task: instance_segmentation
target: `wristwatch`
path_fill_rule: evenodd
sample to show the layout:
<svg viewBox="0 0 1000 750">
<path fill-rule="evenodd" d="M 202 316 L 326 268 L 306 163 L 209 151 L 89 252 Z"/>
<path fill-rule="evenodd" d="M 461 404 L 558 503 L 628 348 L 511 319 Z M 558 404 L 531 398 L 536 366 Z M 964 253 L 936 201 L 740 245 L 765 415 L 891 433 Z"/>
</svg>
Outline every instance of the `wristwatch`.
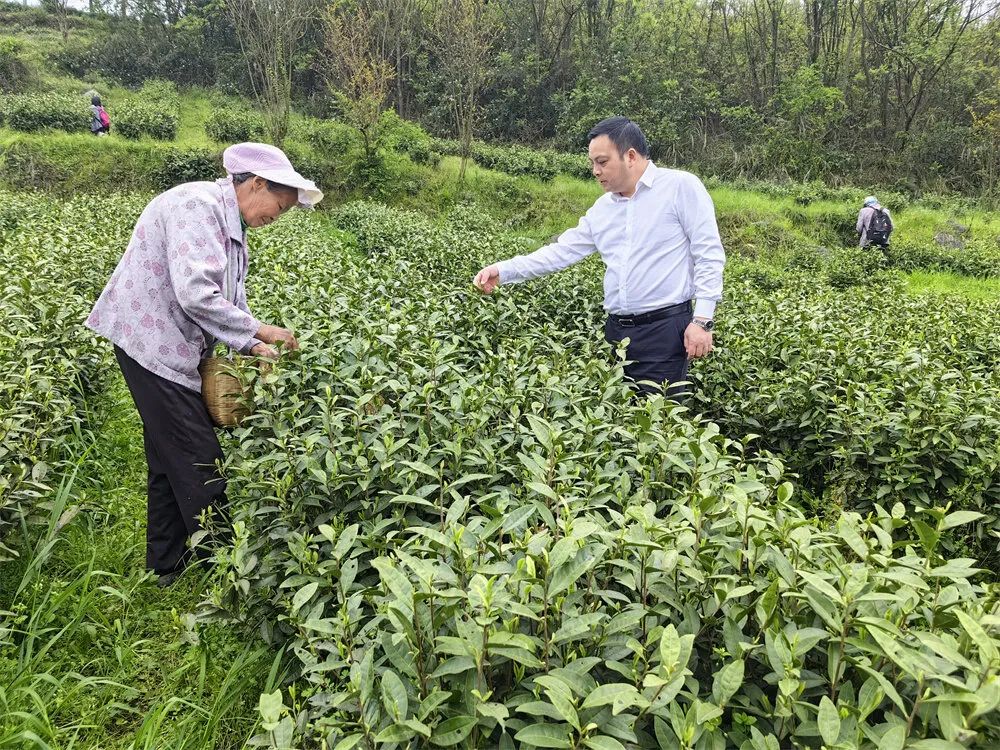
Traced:
<svg viewBox="0 0 1000 750">
<path fill-rule="evenodd" d="M 707 332 L 712 332 L 714 328 L 714 319 L 709 319 L 693 318 L 692 321 L 695 325 L 697 325 Z"/>
</svg>

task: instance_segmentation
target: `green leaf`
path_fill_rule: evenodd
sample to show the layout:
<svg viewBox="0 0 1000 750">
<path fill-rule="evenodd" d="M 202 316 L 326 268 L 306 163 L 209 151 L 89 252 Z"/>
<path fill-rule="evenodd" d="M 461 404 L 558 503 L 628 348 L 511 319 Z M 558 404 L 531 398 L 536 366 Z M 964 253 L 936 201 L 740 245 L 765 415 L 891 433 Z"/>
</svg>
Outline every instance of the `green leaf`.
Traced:
<svg viewBox="0 0 1000 750">
<path fill-rule="evenodd" d="M 535 512 L 535 506 L 528 504 L 524 504 L 505 514 L 501 527 L 504 532 L 509 532 L 520 528 Z"/>
<path fill-rule="evenodd" d="M 381 687 L 382 701 L 388 715 L 396 721 L 405 720 L 408 710 L 408 698 L 406 688 L 402 681 L 394 671 L 388 669 L 382 674 Z"/>
<path fill-rule="evenodd" d="M 340 740 L 334 748 L 334 750 L 352 750 L 359 745 L 364 738 L 364 735 L 360 733 L 349 735 Z"/>
<path fill-rule="evenodd" d="M 617 740 L 606 735 L 598 735 L 584 739 L 584 745 L 592 750 L 625 750 L 625 747 Z"/>
<path fill-rule="evenodd" d="M 389 558 L 382 557 L 374 559 L 372 564 L 379 573 L 382 581 L 391 592 L 404 604 L 412 608 L 413 598 L 413 587 L 407 577 Z"/>
<path fill-rule="evenodd" d="M 626 683 L 609 683 L 600 685 L 596 688 L 587 696 L 582 705 L 584 709 L 600 707 L 600 706 L 613 704 L 616 700 L 620 701 L 623 697 L 637 699 L 641 697 L 638 691 L 633 685 Z"/>
<path fill-rule="evenodd" d="M 841 721 L 837 707 L 828 696 L 824 695 L 821 700 L 819 705 L 817 721 L 817 725 L 824 742 L 831 746 L 837 743 L 841 728 Z"/>
<path fill-rule="evenodd" d="M 714 677 L 712 690 L 714 702 L 724 707 L 743 684 L 745 669 L 745 664 L 743 660 L 736 660 L 724 666 Z"/>
<path fill-rule="evenodd" d="M 401 724 L 391 724 L 376 735 L 375 740 L 378 743 L 402 743 L 412 738 L 417 733 L 411 728 Z"/>
<path fill-rule="evenodd" d="M 676 668 L 681 650 L 681 645 L 679 636 L 675 626 L 671 623 L 664 628 L 661 636 L 659 650 L 660 654 L 661 664 L 668 672 L 672 672 Z"/>
<path fill-rule="evenodd" d="M 509 710 L 503 703 L 488 702 L 486 703 L 479 703 L 475 706 L 478 714 L 496 720 L 501 727 L 505 727 L 505 722 L 509 715 Z"/>
<path fill-rule="evenodd" d="M 908 746 L 907 750 L 966 750 L 966 746 L 960 743 L 941 739 L 924 739 L 913 743 Z"/>
<path fill-rule="evenodd" d="M 430 740 L 431 744 L 439 746 L 451 746 L 462 742 L 471 732 L 478 720 L 472 716 L 463 715 L 448 719 L 434 728 Z"/>
<path fill-rule="evenodd" d="M 282 693 L 280 689 L 270 693 L 262 693 L 259 698 L 258 709 L 263 723 L 274 724 L 279 721 L 281 713 L 284 708 Z"/>
<path fill-rule="evenodd" d="M 885 696 L 884 691 L 879 687 L 878 683 L 875 679 L 870 677 L 865 681 L 860 690 L 858 700 L 859 719 L 863 720 L 878 708 Z"/>
<path fill-rule="evenodd" d="M 552 597 L 567 589 L 572 585 L 585 573 L 596 564 L 599 559 L 594 550 L 594 545 L 589 545 L 579 551 L 574 559 L 559 567 L 551 577 L 549 588 L 549 596 Z M 601 545 L 595 545 L 602 549 Z"/>
<path fill-rule="evenodd" d="M 934 529 L 920 519 L 912 519 L 911 523 L 917 533 L 925 552 L 929 555 L 934 551 L 940 539 L 940 534 Z"/>
<path fill-rule="evenodd" d="M 945 516 L 939 528 L 945 530 L 958 526 L 970 523 L 984 517 L 984 514 L 976 511 L 956 511 Z"/>
<path fill-rule="evenodd" d="M 571 748 L 572 744 L 569 737 L 568 727 L 542 723 L 538 723 L 522 728 L 515 736 L 515 740 L 541 748 Z"/>
<path fill-rule="evenodd" d="M 963 628 L 970 637 L 977 647 L 983 660 L 988 664 L 997 661 L 1000 657 L 997 645 L 986 632 L 979 623 L 964 611 L 956 608 L 954 612 Z"/>
<path fill-rule="evenodd" d="M 297 591 L 292 600 L 291 611 L 294 615 L 305 603 L 309 601 L 318 589 L 319 582 L 311 582 Z"/>
<path fill-rule="evenodd" d="M 533 491 L 545 497 L 554 502 L 558 502 L 558 497 L 553 489 L 548 485 L 541 482 L 533 481 L 535 482 L 529 482 L 527 486 Z"/>
<path fill-rule="evenodd" d="M 888 730 L 883 734 L 879 743 L 879 750 L 903 750 L 906 738 L 906 730 L 905 725 L 900 724 L 893 727 Z"/>
</svg>

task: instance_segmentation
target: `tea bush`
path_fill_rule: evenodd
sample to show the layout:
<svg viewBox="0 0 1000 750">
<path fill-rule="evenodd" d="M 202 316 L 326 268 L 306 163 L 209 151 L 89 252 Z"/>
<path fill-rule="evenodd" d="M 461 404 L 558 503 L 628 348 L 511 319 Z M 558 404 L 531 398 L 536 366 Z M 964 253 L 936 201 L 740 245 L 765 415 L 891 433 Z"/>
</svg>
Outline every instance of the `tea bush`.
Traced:
<svg viewBox="0 0 1000 750">
<path fill-rule="evenodd" d="M 474 140 L 471 150 L 471 159 L 480 166 L 516 176 L 525 175 L 547 181 L 557 174 L 565 174 L 587 180 L 592 177 L 590 164 L 586 156 L 581 154 L 572 154 L 545 149 L 536 149 L 516 144 L 490 144 Z M 430 144 L 431 150 L 444 156 L 461 156 L 461 144 L 458 140 L 433 138 Z"/>
<path fill-rule="evenodd" d="M 109 110 L 112 117 L 112 129 L 128 139 L 138 139 L 146 135 L 161 140 L 173 140 L 176 136 L 179 123 L 179 113 L 180 101 L 175 85 L 167 81 L 152 80 L 146 82 L 136 96 L 129 97 Z"/>
<path fill-rule="evenodd" d="M 469 288 L 470 275 L 508 243 L 484 214 L 469 206 L 440 221 L 371 204 L 352 204 L 334 214 L 335 234 L 317 217 L 297 217 L 261 232 L 253 257 L 269 274 L 251 276 L 251 298 L 301 332 L 302 352 L 253 381 L 257 413 L 228 439 L 226 464 L 236 537 L 201 617 L 257 623 L 264 637 L 287 645 L 296 688 L 261 696 L 262 745 L 339 747 L 419 746 L 597 748 L 816 748 L 991 747 L 1000 740 L 1000 612 L 997 593 L 970 557 L 952 555 L 942 541 L 984 518 L 946 483 L 926 489 L 927 503 L 893 485 L 859 513 L 844 505 L 815 518 L 801 506 L 781 459 L 754 446 L 759 429 L 719 428 L 662 399 L 633 400 L 599 336 L 600 267 L 593 260 L 555 277 L 483 298 Z M 843 376 L 864 349 L 905 348 L 931 327 L 876 316 L 871 330 L 810 354 Z M 781 314 L 801 308 L 801 337 L 832 338 L 843 330 L 825 331 L 830 299 L 800 287 Z M 929 442 L 875 465 L 872 476 L 912 470 L 935 445 Z M 992 473 L 987 435 L 971 429 L 959 436 L 983 462 L 964 488 Z M 937 357 L 968 365 L 994 356 L 966 338 Z M 719 371 L 731 361 L 725 350 L 718 365 L 698 363 L 699 388 L 722 400 Z M 745 300 L 732 315 L 758 313 L 751 323 L 760 330 L 771 300 L 741 287 Z M 750 357 L 736 330 L 720 333 L 722 345 Z M 944 347 L 961 320 L 926 345 Z M 751 391 L 757 371 L 741 377 Z"/>
<path fill-rule="evenodd" d="M 147 136 L 160 140 L 173 140 L 176 136 L 179 120 L 177 112 L 156 103 L 146 101 L 140 98 L 129 98 L 115 106 L 109 114 L 113 115 L 112 122 L 112 130 L 126 138 L 135 139 Z"/>
<path fill-rule="evenodd" d="M 214 109 L 205 123 L 205 129 L 208 136 L 216 142 L 229 144 L 250 141 L 260 141 L 263 136 L 264 130 L 263 118 L 258 114 L 249 110 L 235 109 L 227 107 Z"/>
<path fill-rule="evenodd" d="M 999 307 L 952 298 L 945 302 L 911 297 L 880 286 L 835 290 L 816 288 L 816 279 L 787 277 L 780 293 L 761 296 L 751 284 L 731 281 L 718 340 L 720 349 L 695 372 L 697 405 L 729 435 L 756 434 L 762 447 L 780 454 L 797 475 L 802 486 L 816 496 L 819 510 L 847 508 L 869 513 L 879 504 L 902 502 L 913 515 L 945 501 L 980 514 L 972 532 L 948 543 L 956 550 L 971 544 L 998 570 L 997 538 L 989 530 L 1000 530 L 1000 484 L 1000 410 L 996 397 L 1000 379 L 1000 349 L 992 322 Z"/>
<path fill-rule="evenodd" d="M 31 132 L 53 129 L 63 130 L 71 132 L 89 132 L 91 113 L 88 100 L 81 96 L 50 93 L 31 93 L 29 94 L 16 94 L 0 97 L 0 122 L 15 130 Z"/>
<path fill-rule="evenodd" d="M 107 200 L 80 197 L 61 202 L 32 193 L 2 193 L 3 216 L 0 220 L 0 265 L 5 269 L 0 282 L 0 380 L 0 561 L 14 554 L 8 538 L 12 528 L 40 511 L 36 503 L 44 493 L 53 462 L 68 459 L 75 463 L 81 457 L 64 454 L 86 424 L 88 394 L 100 387 L 107 370 L 107 352 L 81 325 L 119 257 L 142 205 L 138 200 L 114 197 L 116 211 L 107 211 Z"/>
</svg>

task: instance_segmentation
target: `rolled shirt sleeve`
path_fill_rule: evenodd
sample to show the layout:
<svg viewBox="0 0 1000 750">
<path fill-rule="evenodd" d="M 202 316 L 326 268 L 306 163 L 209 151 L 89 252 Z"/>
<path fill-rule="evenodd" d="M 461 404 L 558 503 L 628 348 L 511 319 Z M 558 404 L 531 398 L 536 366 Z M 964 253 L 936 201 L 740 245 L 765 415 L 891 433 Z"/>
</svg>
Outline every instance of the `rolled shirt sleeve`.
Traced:
<svg viewBox="0 0 1000 750">
<path fill-rule="evenodd" d="M 183 209 L 171 213 L 163 220 L 171 285 L 178 304 L 185 314 L 208 335 L 237 351 L 248 352 L 260 324 L 248 311 L 226 299 L 223 293 L 224 276 L 227 268 L 226 236 L 214 205 L 198 197 L 185 197 Z"/>
<path fill-rule="evenodd" d="M 498 263 L 500 284 L 517 283 L 562 270 L 582 260 L 596 251 L 588 216 L 590 212 L 579 220 L 578 226 L 562 233 L 555 242 L 547 245 L 527 255 L 517 256 Z"/>
<path fill-rule="evenodd" d="M 693 279 L 695 294 L 694 316 L 712 319 L 717 303 L 721 300 L 723 285 L 723 271 L 726 259 L 717 224 L 713 200 L 700 179 L 693 175 L 685 173 L 678 187 L 677 211 L 683 229 L 688 238 L 693 262 Z"/>
</svg>

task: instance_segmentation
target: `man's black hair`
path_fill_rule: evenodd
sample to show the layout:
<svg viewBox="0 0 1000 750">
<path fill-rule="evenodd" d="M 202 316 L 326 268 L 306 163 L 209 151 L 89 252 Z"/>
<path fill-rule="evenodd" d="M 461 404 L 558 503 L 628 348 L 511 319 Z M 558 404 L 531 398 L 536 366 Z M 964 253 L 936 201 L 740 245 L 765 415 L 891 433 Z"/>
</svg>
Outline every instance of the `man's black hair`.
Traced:
<svg viewBox="0 0 1000 750">
<path fill-rule="evenodd" d="M 631 148 L 634 148 L 639 155 L 645 158 L 649 158 L 649 147 L 645 136 L 637 124 L 626 117 L 620 116 L 605 119 L 592 128 L 588 134 L 588 142 L 602 135 L 607 135 L 615 145 L 621 157 Z"/>
</svg>

